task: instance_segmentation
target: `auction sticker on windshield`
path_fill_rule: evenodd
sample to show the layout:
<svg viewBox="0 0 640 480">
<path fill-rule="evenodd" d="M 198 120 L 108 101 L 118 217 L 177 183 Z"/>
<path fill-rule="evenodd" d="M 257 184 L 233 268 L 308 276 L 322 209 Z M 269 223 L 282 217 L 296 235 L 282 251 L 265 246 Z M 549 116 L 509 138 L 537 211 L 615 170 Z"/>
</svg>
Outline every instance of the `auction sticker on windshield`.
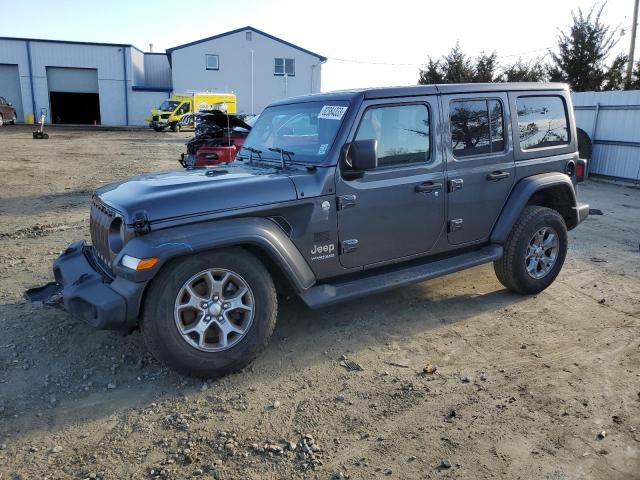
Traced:
<svg viewBox="0 0 640 480">
<path fill-rule="evenodd" d="M 321 110 L 318 115 L 318 119 L 341 120 L 348 107 L 344 106 L 337 106 L 325 105 Z"/>
</svg>

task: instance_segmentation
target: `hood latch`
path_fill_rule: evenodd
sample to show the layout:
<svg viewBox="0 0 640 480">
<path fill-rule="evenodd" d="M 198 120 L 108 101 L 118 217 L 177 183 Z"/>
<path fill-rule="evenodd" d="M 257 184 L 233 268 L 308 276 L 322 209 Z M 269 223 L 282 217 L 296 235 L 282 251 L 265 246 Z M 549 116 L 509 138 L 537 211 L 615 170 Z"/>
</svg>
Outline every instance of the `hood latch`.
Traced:
<svg viewBox="0 0 640 480">
<path fill-rule="evenodd" d="M 150 232 L 150 223 L 147 216 L 146 212 L 142 211 L 134 213 L 133 226 L 134 232 L 139 235 L 142 235 Z"/>
</svg>

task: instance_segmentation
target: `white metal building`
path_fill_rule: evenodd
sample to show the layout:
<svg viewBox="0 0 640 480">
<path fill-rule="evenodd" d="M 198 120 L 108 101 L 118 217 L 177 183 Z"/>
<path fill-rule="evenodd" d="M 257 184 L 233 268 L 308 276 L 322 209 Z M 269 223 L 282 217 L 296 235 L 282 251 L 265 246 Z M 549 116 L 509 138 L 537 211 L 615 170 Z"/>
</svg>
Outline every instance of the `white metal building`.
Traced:
<svg viewBox="0 0 640 480">
<path fill-rule="evenodd" d="M 248 113 L 259 112 L 270 102 L 281 98 L 320 91 L 321 65 L 326 58 L 251 27 L 239 29 L 169 49 L 164 53 L 143 52 L 132 45 L 0 37 L 0 94 L 16 107 L 18 119 L 30 123 L 44 111 L 49 123 L 71 123 L 113 125 L 142 125 L 151 108 L 158 106 L 171 92 L 186 93 L 193 91 L 232 91 L 236 93 L 238 111 Z"/>
<path fill-rule="evenodd" d="M 577 126 L 585 131 L 589 136 L 593 144 L 592 158 L 589 167 L 589 173 L 611 178 L 632 181 L 636 183 L 640 182 L 640 117 L 640 91 L 630 91 L 584 92 L 573 93 L 573 101 Z"/>
<path fill-rule="evenodd" d="M 328 59 L 324 57 L 251 27 L 246 27 L 168 49 L 167 52 L 172 69 L 173 88 L 177 92 L 192 90 L 232 91 L 236 93 L 238 111 L 250 113 L 258 113 L 272 101 L 288 97 L 320 92 L 321 82 L 321 65 Z"/>
</svg>

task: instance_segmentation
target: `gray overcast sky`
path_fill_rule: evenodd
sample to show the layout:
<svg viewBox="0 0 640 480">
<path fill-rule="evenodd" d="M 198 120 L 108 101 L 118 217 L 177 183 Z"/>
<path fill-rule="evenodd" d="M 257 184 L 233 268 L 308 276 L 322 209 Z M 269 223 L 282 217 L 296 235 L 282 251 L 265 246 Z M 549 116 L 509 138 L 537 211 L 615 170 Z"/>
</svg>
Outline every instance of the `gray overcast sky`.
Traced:
<svg viewBox="0 0 640 480">
<path fill-rule="evenodd" d="M 476 55 L 482 51 L 497 51 L 503 62 L 515 61 L 519 52 L 526 60 L 545 54 L 547 48 L 555 45 L 558 28 L 566 29 L 571 23 L 571 9 L 589 10 L 594 3 L 590 0 L 538 0 L 531 2 L 511 0 L 380 1 L 340 0 L 303 1 L 209 0 L 101 1 L 59 0 L 55 2 L 39 0 L 0 0 L 1 24 L 0 35 L 37 38 L 121 43 L 131 43 L 146 51 L 150 42 L 156 51 L 244 26 L 250 25 L 330 58 L 323 67 L 322 90 L 370 86 L 416 84 L 419 64 L 424 63 L 429 55 L 436 57 L 446 53 L 458 40 L 466 53 Z M 624 27 L 627 34 L 620 39 L 616 51 L 628 51 L 633 0 L 608 0 L 603 19 L 610 25 Z M 346 62 L 337 59 L 351 60 L 411 65 L 375 65 Z"/>
</svg>

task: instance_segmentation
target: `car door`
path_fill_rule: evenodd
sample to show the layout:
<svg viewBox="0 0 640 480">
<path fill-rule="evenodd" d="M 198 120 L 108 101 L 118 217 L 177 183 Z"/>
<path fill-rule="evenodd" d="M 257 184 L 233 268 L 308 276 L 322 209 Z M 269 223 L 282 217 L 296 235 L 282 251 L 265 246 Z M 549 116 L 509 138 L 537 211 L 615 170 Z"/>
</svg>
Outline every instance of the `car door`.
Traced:
<svg viewBox="0 0 640 480">
<path fill-rule="evenodd" d="M 336 189 L 338 209 L 338 224 L 340 244 L 340 262 L 345 267 L 360 267 L 429 252 L 444 229 L 444 201 L 442 152 L 439 142 L 435 141 L 439 117 L 436 97 L 426 97 L 400 103 L 397 99 L 388 100 L 364 101 L 350 134 L 350 140 L 376 139 L 378 143 L 378 167 L 354 179 L 344 165 L 339 167 Z"/>
<path fill-rule="evenodd" d="M 441 96 L 443 111 L 448 127 L 444 129 L 447 164 L 446 178 L 448 194 L 447 199 L 447 217 L 448 242 L 453 245 L 460 245 L 479 242 L 488 238 L 511 190 L 514 182 L 515 168 L 510 126 L 507 93 L 493 93 L 489 94 L 464 94 Z"/>
</svg>

